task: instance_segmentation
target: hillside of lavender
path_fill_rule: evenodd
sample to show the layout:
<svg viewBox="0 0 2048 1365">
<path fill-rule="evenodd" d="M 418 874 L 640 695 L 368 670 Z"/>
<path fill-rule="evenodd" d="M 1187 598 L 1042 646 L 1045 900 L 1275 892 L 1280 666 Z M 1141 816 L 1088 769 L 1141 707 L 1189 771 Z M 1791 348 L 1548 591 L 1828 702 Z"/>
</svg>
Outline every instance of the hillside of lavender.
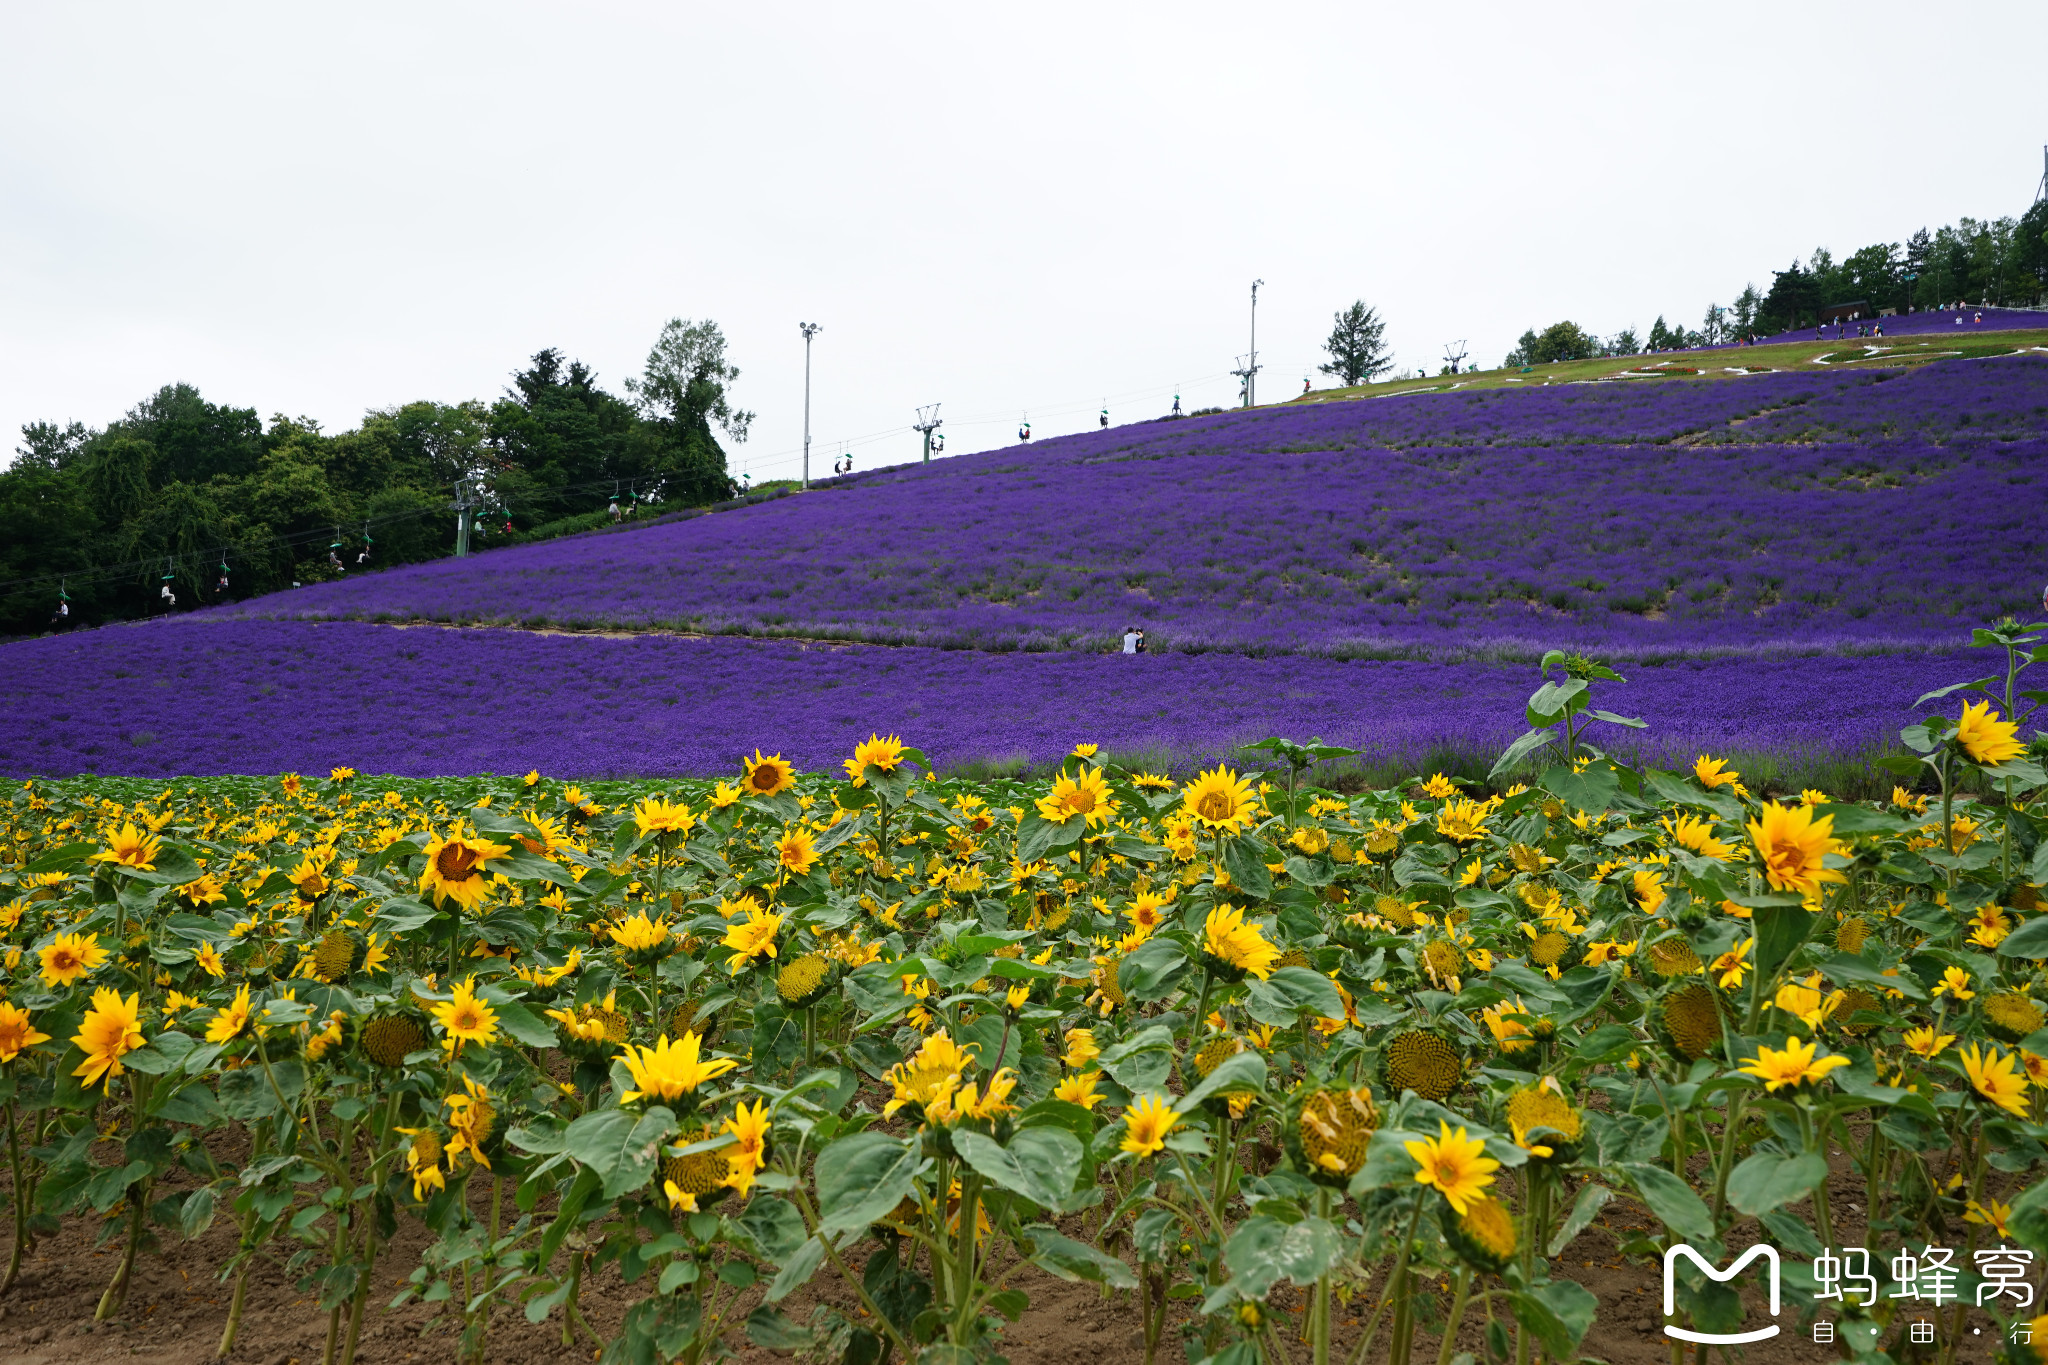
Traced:
<svg viewBox="0 0 2048 1365">
<path fill-rule="evenodd" d="M 1381 763 L 1447 766 L 1478 774 L 1524 729 L 1522 707 L 1537 678 L 1528 665 L 1246 657 L 965 651 L 721 638 L 565 636 L 502 629 L 215 620 L 194 616 L 8 644 L 0 674 L 0 773 L 21 777 L 89 772 L 165 776 L 354 769 L 419 777 L 536 769 L 565 778 L 724 775 L 757 744 L 808 769 L 830 769 L 873 730 L 917 741 L 941 767 L 994 762 L 1050 765 L 1083 741 L 1180 773 L 1271 734 L 1324 737 Z M 1699 752 L 1771 761 L 1820 785 L 1830 760 L 1861 760 L 1893 740 L 1919 694 L 1984 672 L 1987 660 L 1956 649 L 1939 653 L 1683 661 L 1631 666 L 1602 702 L 1647 720 L 1649 728 L 1598 737 L 1636 756 L 1683 767 Z"/>
<path fill-rule="evenodd" d="M 1653 379 L 1311 404 L 1120 428 L 846 479 L 805 496 L 636 532 L 509 549 L 306 587 L 223 609 L 239 618 L 405 620 L 784 636 L 1002 651 L 1107 649 L 1128 626 L 1143 627 L 1154 650 L 1358 658 L 1531 659 L 1557 645 L 1633 659 L 1924 649 L 1957 640 L 1973 622 L 2033 609 L 2045 574 L 2036 538 L 2048 500 L 2040 462 L 2048 432 L 2048 357 L 2023 356 L 1892 371 L 1781 373 L 1712 382 Z"/>
<path fill-rule="evenodd" d="M 872 731 L 901 733 L 944 765 L 1053 764 L 1077 742 L 1093 742 L 1180 773 L 1267 735 L 1320 736 L 1392 769 L 1444 766 L 1479 775 L 1520 728 L 1540 649 L 1581 646 L 1622 666 L 1601 704 L 1649 723 L 1617 739 L 1632 756 L 1678 765 L 1700 752 L 1736 755 L 1796 787 L 1875 779 L 1866 760 L 1896 743 L 1918 696 L 1994 666 L 1967 646 L 1971 626 L 2007 613 L 2039 615 L 2048 359 L 2021 357 L 1934 364 L 1908 371 L 1783 373 L 1713 382 L 1666 378 L 1310 404 L 1135 426 L 857 477 L 806 494 L 678 522 L 355 577 L 189 615 L 0 645 L 0 774 L 315 772 L 337 765 L 414 777 L 536 768 L 563 777 L 726 774 L 755 745 L 824 768 Z M 1145 627 L 1153 653 L 1107 652 L 1127 625 Z"/>
</svg>

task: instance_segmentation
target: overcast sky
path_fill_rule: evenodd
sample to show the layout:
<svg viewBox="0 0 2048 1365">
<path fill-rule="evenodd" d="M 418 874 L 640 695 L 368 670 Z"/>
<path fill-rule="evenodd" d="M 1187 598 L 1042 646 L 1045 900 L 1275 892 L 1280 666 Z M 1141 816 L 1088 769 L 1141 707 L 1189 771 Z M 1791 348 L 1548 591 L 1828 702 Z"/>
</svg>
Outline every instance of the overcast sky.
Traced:
<svg viewBox="0 0 2048 1365">
<path fill-rule="evenodd" d="M 2040 178 L 2048 123 L 2026 65 L 2048 40 L 2048 7 L 1982 3 L 1948 14 L 1921 4 L 1526 5 L 706 5 L 666 4 L 36 5 L 7 2 L 0 20 L 0 447 L 33 418 L 103 425 L 165 382 L 188 381 L 214 400 L 351 427 L 369 407 L 497 395 L 527 355 L 549 345 L 588 362 L 616 393 L 668 317 L 716 318 L 742 371 L 734 397 L 760 416 L 731 463 L 759 479 L 795 473 L 802 429 L 803 321 L 816 321 L 812 464 L 821 473 L 849 440 L 863 469 L 915 456 L 914 407 L 940 401 L 950 455 L 1010 442 L 1027 412 L 1038 436 L 1165 411 L 1233 401 L 1256 277 L 1262 398 L 1299 393 L 1336 309 L 1359 297 L 1379 307 L 1401 364 L 1437 366 L 1447 341 L 1494 365 L 1524 328 L 1568 317 L 1603 335 L 1663 315 L 1686 323 L 1822 243 L 1840 253 L 1958 218 L 2023 212 Z"/>
</svg>

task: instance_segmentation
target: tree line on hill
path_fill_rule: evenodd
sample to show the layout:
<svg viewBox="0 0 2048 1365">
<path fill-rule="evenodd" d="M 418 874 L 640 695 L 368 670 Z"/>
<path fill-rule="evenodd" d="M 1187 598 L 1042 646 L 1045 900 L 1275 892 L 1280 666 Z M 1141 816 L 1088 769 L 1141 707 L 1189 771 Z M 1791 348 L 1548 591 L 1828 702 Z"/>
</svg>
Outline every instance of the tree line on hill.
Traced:
<svg viewBox="0 0 2048 1365">
<path fill-rule="evenodd" d="M 274 415 L 266 427 L 255 409 L 216 405 L 187 383 L 169 384 L 103 428 L 30 422 L 0 485 L 0 634 L 21 635 L 61 625 L 129 618 L 243 597 L 358 570 L 438 558 L 457 548 L 458 499 L 468 504 L 474 546 L 530 540 L 597 526 L 647 502 L 666 508 L 707 504 L 735 494 L 716 432 L 743 442 L 753 415 L 732 405 L 727 391 L 740 372 L 726 358 L 726 340 L 716 322 L 675 319 L 662 330 L 639 377 L 625 380 L 623 397 L 600 388 L 594 371 L 552 348 L 539 352 L 495 401 L 417 402 L 372 411 L 352 430 L 327 434 L 314 420 Z"/>
<path fill-rule="evenodd" d="M 1874 243 L 1837 260 L 1826 247 L 1817 248 L 1805 262 L 1794 259 L 1785 270 L 1774 271 L 1767 290 L 1748 283 L 1728 307 L 1710 303 L 1698 329 L 1667 325 L 1663 315 L 1640 337 L 1633 325 L 1604 339 L 1569 321 L 1526 331 L 1502 363 L 1509 367 L 1713 345 L 1815 325 L 1822 310 L 1839 305 L 1868 304 L 1868 317 L 1883 311 L 1927 310 L 1962 301 L 1991 306 L 2030 306 L 2048 294 L 2048 199 L 2018 217 L 1980 220 L 1967 217 L 1930 233 L 1924 226 L 1902 243 Z"/>
</svg>

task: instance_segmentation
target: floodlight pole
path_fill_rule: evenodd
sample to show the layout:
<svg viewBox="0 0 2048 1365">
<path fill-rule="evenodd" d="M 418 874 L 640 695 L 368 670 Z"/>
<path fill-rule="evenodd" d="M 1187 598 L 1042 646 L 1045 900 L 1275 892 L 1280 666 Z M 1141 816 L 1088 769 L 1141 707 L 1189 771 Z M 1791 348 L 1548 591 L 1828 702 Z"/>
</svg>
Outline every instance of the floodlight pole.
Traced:
<svg viewBox="0 0 2048 1365">
<path fill-rule="evenodd" d="M 1250 354 L 1247 362 L 1248 370 L 1246 381 L 1247 407 L 1255 407 L 1255 376 L 1259 368 L 1256 358 L 1256 306 L 1258 289 L 1265 283 L 1261 278 L 1251 284 Z"/>
<path fill-rule="evenodd" d="M 800 329 L 805 341 L 806 350 L 805 371 L 802 487 L 807 490 L 809 486 L 810 406 L 811 340 L 822 328 L 817 323 L 800 323 Z"/>
</svg>

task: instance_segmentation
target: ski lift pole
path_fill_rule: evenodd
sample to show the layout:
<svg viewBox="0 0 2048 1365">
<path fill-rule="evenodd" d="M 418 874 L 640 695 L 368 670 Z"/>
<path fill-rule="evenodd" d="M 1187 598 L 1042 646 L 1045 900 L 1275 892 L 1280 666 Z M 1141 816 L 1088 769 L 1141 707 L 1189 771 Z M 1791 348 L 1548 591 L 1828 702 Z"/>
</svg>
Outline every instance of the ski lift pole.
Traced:
<svg viewBox="0 0 2048 1365">
<path fill-rule="evenodd" d="M 918 407 L 918 421 L 913 424 L 913 429 L 919 431 L 923 438 L 923 463 L 929 463 L 934 448 L 934 434 L 942 425 L 942 420 L 937 416 L 941 405 L 936 403 L 928 407 Z M 942 440 L 936 448 L 943 450 Z"/>
</svg>

